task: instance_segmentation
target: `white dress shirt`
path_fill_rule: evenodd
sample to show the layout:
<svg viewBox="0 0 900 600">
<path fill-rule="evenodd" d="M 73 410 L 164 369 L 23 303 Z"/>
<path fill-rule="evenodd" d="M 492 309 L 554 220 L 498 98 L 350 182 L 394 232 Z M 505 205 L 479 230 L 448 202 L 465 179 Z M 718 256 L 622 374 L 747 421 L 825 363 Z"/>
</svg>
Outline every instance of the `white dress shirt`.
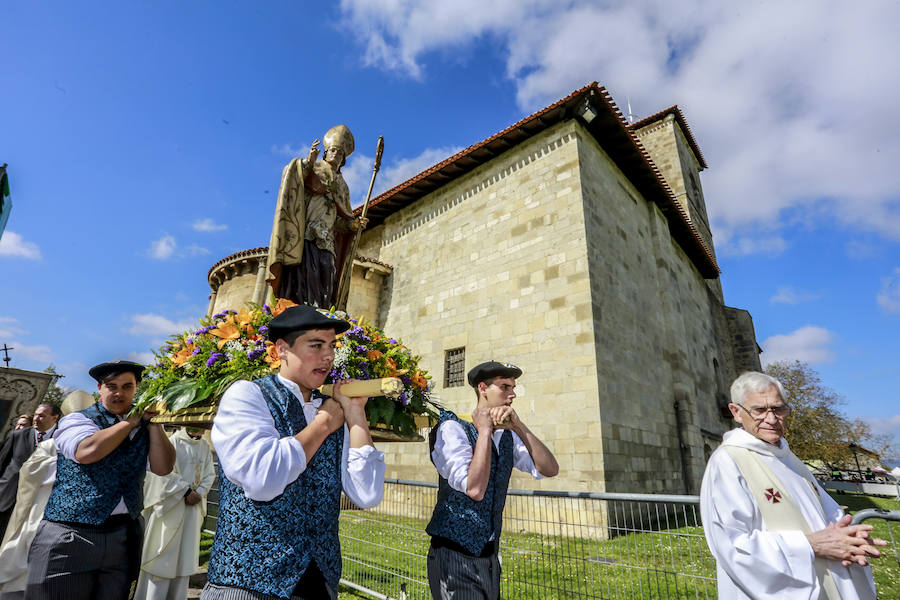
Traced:
<svg viewBox="0 0 900 600">
<path fill-rule="evenodd" d="M 50 428 L 42 433 L 44 434 L 42 436 L 41 433 L 35 426 L 33 429 L 34 438 L 34 442 L 35 448 L 40 443 L 46 440 L 52 438 L 57 428 L 57 424 L 55 424 Z"/>
<path fill-rule="evenodd" d="M 56 445 L 58 453 L 75 462 L 81 464 L 76 458 L 75 454 L 80 443 L 101 429 L 97 424 L 80 412 L 76 412 L 63 417 L 58 423 L 58 428 L 54 435 Z M 110 515 L 123 514 L 128 514 L 128 509 L 122 497 L 119 502 L 113 510 Z M 134 428 L 128 436 L 131 440 L 137 434 L 138 428 Z M 114 415 L 116 423 L 124 419 Z M 149 459 L 147 466 L 149 469 Z"/>
<path fill-rule="evenodd" d="M 269 501 L 282 494 L 287 486 L 301 475 L 307 466 L 307 458 L 301 443 L 293 436 L 282 437 L 277 430 L 271 413 L 259 387 L 251 381 L 241 380 L 230 386 L 221 399 L 213 425 L 211 438 L 224 473 L 229 480 L 241 487 L 248 498 L 258 501 Z M 358 448 L 350 448 L 349 431 L 345 423 L 341 466 L 342 488 L 352 502 L 362 508 L 370 508 L 379 504 L 383 496 L 385 467 L 384 453 L 369 445 Z M 312 422 L 322 402 L 321 398 L 313 397 L 310 402 L 305 402 L 298 385 L 278 375 L 279 381 L 289 389 L 301 404 L 307 424 Z"/>
<path fill-rule="evenodd" d="M 446 420 L 438 429 L 434 448 L 431 455 L 437 471 L 449 484 L 454 489 L 462 493 L 466 493 L 469 467 L 473 456 L 473 450 L 463 426 L 458 422 L 451 420 Z M 515 432 L 511 432 L 513 439 L 513 447 L 514 467 L 519 470 L 531 474 L 533 478 L 538 479 L 543 477 L 535 466 L 526 446 Z M 499 429 L 493 432 L 491 438 L 498 451 L 501 437 L 505 430 Z"/>
</svg>

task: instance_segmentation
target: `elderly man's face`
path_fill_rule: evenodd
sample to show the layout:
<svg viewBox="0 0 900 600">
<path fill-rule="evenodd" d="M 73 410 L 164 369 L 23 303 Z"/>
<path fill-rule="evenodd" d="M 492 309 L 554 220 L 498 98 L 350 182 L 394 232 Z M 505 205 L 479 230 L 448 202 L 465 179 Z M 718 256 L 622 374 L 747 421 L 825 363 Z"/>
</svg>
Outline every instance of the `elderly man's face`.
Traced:
<svg viewBox="0 0 900 600">
<path fill-rule="evenodd" d="M 761 440 L 774 445 L 778 445 L 785 432 L 785 419 L 789 410 L 775 386 L 771 386 L 764 392 L 747 392 L 742 405 L 731 403 L 729 406 L 735 421 L 740 423 L 745 430 Z M 777 415 L 776 411 L 783 414 L 782 416 Z"/>
<path fill-rule="evenodd" d="M 330 164 L 334 169 L 338 169 L 340 167 L 344 157 L 342 149 L 338 146 L 332 146 L 325 149 L 324 158 L 323 156 L 324 161 Z"/>
<path fill-rule="evenodd" d="M 18 418 L 15 426 L 15 430 L 23 429 L 29 427 L 31 424 L 31 420 L 27 416 L 23 416 Z"/>
</svg>

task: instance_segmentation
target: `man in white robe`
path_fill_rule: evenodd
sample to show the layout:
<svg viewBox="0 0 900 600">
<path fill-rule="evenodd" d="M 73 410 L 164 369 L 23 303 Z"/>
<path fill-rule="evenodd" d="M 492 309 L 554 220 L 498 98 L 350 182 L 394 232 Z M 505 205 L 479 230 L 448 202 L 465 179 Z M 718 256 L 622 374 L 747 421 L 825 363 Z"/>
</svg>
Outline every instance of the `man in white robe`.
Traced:
<svg viewBox="0 0 900 600">
<path fill-rule="evenodd" d="M 215 479 L 215 470 L 210 446 L 202 437 L 202 430 L 190 428 L 179 430 L 169 437 L 176 451 L 176 460 L 174 470 L 167 476 L 148 475 L 146 479 L 143 516 L 146 522 L 140 575 L 135 596 L 136 600 L 183 600 L 187 595 L 189 579 L 199 568 L 199 548 L 201 528 L 206 514 L 206 497 Z"/>
<path fill-rule="evenodd" d="M 5 534 L 0 545 L 0 600 L 21 600 L 24 596 L 28 571 L 27 564 L 28 552 L 44 513 L 56 476 L 56 465 L 57 453 L 55 443 L 52 437 L 38 444 L 34 451 L 21 467 L 15 505 Z M 67 395 L 60 408 L 64 416 L 84 409 L 94 403 L 93 398 L 87 392 L 77 390 Z"/>
<path fill-rule="evenodd" d="M 850 525 L 850 518 L 818 484 L 807 468 L 790 450 L 784 438 L 784 421 L 790 412 L 781 383 L 766 374 L 751 372 L 742 375 L 732 384 L 730 409 L 734 418 L 743 427 L 725 433 L 722 444 L 711 456 L 704 475 L 701 491 L 701 511 L 707 543 L 717 562 L 719 599 L 850 600 L 875 600 L 875 589 L 868 558 L 881 555 L 874 545 L 884 545 L 885 541 L 869 538 L 870 525 Z"/>
</svg>

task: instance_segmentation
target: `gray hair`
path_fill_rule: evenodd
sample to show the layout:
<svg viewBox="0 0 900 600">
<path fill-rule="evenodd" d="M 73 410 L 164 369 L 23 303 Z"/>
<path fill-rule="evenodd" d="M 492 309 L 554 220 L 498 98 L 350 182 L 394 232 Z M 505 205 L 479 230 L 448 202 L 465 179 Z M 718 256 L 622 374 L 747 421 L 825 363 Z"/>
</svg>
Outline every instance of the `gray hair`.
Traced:
<svg viewBox="0 0 900 600">
<path fill-rule="evenodd" d="M 752 371 L 748 371 L 741 374 L 733 383 L 730 389 L 731 403 L 743 405 L 747 392 L 755 392 L 759 393 L 767 391 L 769 388 L 774 386 L 777 390 L 783 402 L 787 403 L 787 399 L 783 386 L 779 380 L 766 374 Z"/>
</svg>

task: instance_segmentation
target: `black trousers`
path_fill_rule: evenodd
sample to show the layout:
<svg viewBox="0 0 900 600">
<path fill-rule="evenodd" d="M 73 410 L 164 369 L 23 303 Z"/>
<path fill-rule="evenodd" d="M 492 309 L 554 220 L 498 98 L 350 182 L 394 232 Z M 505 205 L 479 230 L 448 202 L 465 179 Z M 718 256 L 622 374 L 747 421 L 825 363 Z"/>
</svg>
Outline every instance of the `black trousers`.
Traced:
<svg viewBox="0 0 900 600">
<path fill-rule="evenodd" d="M 473 556 L 449 544 L 441 543 L 433 538 L 427 556 L 427 574 L 432 597 L 436 600 L 500 600 L 500 581 L 501 567 L 495 545 L 492 551 L 481 556 Z"/>
<path fill-rule="evenodd" d="M 28 555 L 29 570 L 25 595 L 25 600 L 127 600 L 133 582 L 137 575 L 135 557 L 139 563 L 142 539 L 142 528 L 140 522 L 123 515 L 111 519 L 102 526 L 89 526 L 70 523 L 59 523 L 45 520 L 40 523 Z"/>
</svg>

